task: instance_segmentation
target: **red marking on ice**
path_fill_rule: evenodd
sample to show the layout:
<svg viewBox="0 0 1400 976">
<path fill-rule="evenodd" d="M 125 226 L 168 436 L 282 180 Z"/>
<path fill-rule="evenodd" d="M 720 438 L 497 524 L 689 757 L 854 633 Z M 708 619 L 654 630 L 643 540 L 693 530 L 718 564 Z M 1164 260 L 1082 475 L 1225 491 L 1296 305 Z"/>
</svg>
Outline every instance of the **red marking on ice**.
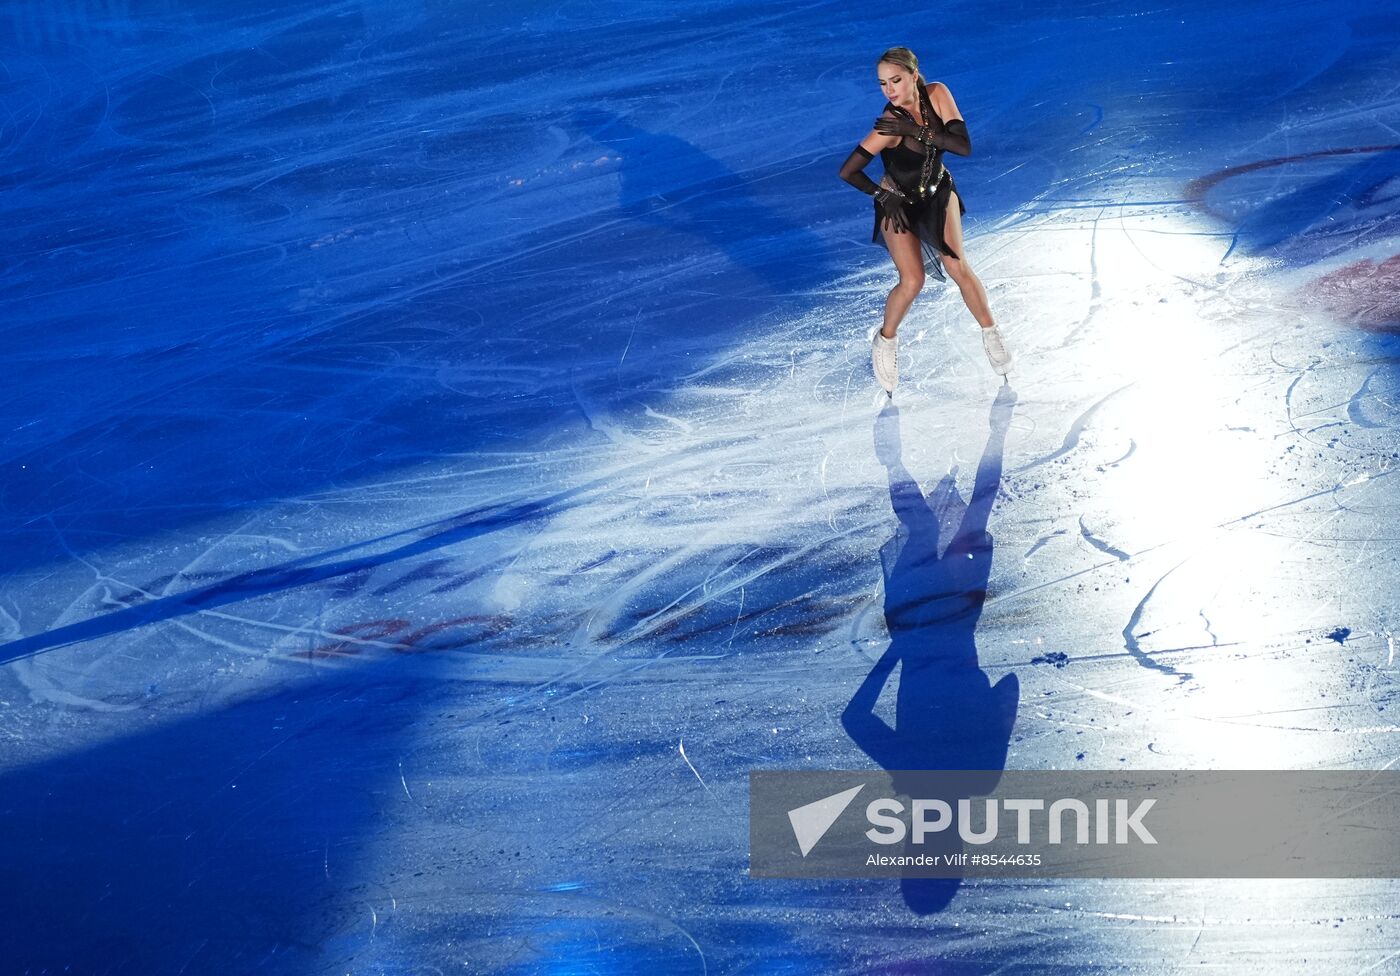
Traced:
<svg viewBox="0 0 1400 976">
<path fill-rule="evenodd" d="M 294 652 L 291 656 L 296 658 L 315 659 L 356 656 L 383 646 L 399 654 L 406 654 L 457 649 L 484 637 L 494 636 L 509 628 L 509 621 L 497 616 L 468 615 L 428 624 L 401 637 L 397 636 L 412 625 L 402 617 L 367 621 L 338 629 L 332 632 L 335 636 L 347 638 L 304 651 Z M 452 642 L 429 646 L 420 646 L 425 639 L 451 629 L 470 626 L 476 629 Z"/>
<path fill-rule="evenodd" d="M 1307 288 L 1302 297 L 1308 303 L 1323 306 L 1366 327 L 1382 329 L 1400 329 L 1400 254 L 1378 263 L 1370 259 L 1358 261 L 1323 275 Z"/>
<path fill-rule="evenodd" d="M 372 641 L 377 642 L 386 640 L 409 626 L 409 621 L 397 618 L 368 621 L 342 628 L 333 632 L 335 635 L 353 639 L 343 640 L 305 651 L 293 653 L 293 657 L 314 659 L 318 658 L 350 656 L 362 653 L 366 642 Z"/>
<path fill-rule="evenodd" d="M 1372 153 L 1400 149 L 1400 144 L 1326 149 L 1263 160 L 1224 169 L 1192 181 L 1185 188 L 1186 199 L 1218 219 L 1229 220 L 1228 216 L 1211 209 L 1205 198 L 1209 191 L 1224 181 L 1241 174 L 1306 160 L 1325 157 Z"/>
</svg>

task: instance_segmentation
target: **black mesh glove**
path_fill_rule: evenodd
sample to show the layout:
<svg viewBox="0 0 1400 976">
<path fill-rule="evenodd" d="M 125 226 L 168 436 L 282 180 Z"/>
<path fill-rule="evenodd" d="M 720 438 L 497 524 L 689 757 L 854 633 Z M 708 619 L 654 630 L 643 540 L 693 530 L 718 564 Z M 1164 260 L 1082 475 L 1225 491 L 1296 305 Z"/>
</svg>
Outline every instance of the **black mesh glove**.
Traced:
<svg viewBox="0 0 1400 976">
<path fill-rule="evenodd" d="M 910 230 L 905 208 L 910 202 L 901 192 L 880 187 L 862 171 L 874 156 L 862 147 L 858 146 L 841 166 L 840 175 L 843 180 L 875 198 L 879 205 L 884 226 L 893 233 Z"/>
<path fill-rule="evenodd" d="M 883 116 L 875 120 L 874 129 L 882 135 L 907 137 L 925 141 L 927 126 L 920 126 L 909 117 L 897 117 Z"/>
<path fill-rule="evenodd" d="M 944 125 L 939 124 L 923 126 L 917 125 L 912 119 L 900 117 L 880 117 L 874 124 L 876 131 L 884 135 L 911 138 L 931 147 L 948 151 L 958 155 L 968 156 L 971 152 L 970 138 L 964 120 L 956 119 Z"/>
<path fill-rule="evenodd" d="M 879 190 L 879 186 L 864 173 L 863 169 L 874 156 L 862 147 L 858 146 L 843 163 L 840 172 L 840 177 L 847 182 L 868 195 L 875 196 Z"/>
<path fill-rule="evenodd" d="M 931 130 L 931 137 L 930 145 L 963 156 L 969 156 L 972 150 L 970 138 L 965 121 L 961 119 L 954 119 L 939 130 Z"/>
<path fill-rule="evenodd" d="M 899 233 L 909 231 L 910 228 L 905 208 L 912 202 L 900 191 L 881 188 L 877 188 L 875 198 L 880 208 L 883 226 L 888 232 Z"/>
</svg>

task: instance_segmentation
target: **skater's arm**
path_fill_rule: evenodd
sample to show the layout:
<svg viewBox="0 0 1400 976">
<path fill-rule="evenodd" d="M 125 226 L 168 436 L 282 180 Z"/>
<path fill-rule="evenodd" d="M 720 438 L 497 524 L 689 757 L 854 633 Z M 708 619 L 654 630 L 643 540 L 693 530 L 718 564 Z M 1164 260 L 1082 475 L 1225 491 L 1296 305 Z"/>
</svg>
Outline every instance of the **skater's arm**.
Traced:
<svg viewBox="0 0 1400 976">
<path fill-rule="evenodd" d="M 942 131 L 930 129 L 929 144 L 958 155 L 969 156 L 972 150 L 970 139 L 966 124 L 947 86 L 940 82 L 936 82 L 927 86 L 927 91 L 937 114 L 944 122 Z"/>
<path fill-rule="evenodd" d="M 840 169 L 840 177 L 853 186 L 876 199 L 885 222 L 885 229 L 891 232 L 903 232 L 909 229 L 908 220 L 903 208 L 910 202 L 900 191 L 883 188 L 862 171 L 874 155 L 865 148 L 865 141 L 851 153 Z"/>
<path fill-rule="evenodd" d="M 889 491 L 892 509 L 901 524 L 911 531 L 929 522 L 931 511 L 928 501 L 915 481 L 900 462 L 887 466 L 889 481 Z"/>
<path fill-rule="evenodd" d="M 900 144 L 901 137 L 880 132 L 878 127 L 881 120 L 890 119 L 897 119 L 901 117 L 890 108 L 886 108 L 876 120 L 876 125 L 859 144 L 873 154 L 886 149 L 890 149 Z"/>
<path fill-rule="evenodd" d="M 878 152 L 898 144 L 899 139 L 885 136 L 872 129 L 841 166 L 840 175 L 842 179 L 868 195 L 877 196 L 880 186 L 862 171 Z"/>
<path fill-rule="evenodd" d="M 888 136 L 909 138 L 917 140 L 927 146 L 965 156 L 971 154 L 971 145 L 965 122 L 959 117 L 945 123 L 931 117 L 927 125 L 920 125 L 907 115 L 895 117 L 888 113 L 875 121 L 876 131 Z M 957 113 L 956 105 L 943 108 L 946 112 Z M 929 86 L 930 98 L 935 86 Z"/>
<path fill-rule="evenodd" d="M 876 195 L 880 188 L 872 179 L 863 172 L 864 168 L 873 158 L 873 154 L 867 151 L 863 145 L 858 145 L 842 165 L 839 172 L 841 179 L 870 196 Z"/>
<path fill-rule="evenodd" d="M 943 82 L 934 82 L 925 87 L 936 112 L 946 125 L 954 121 L 962 121 L 963 117 L 948 87 Z"/>
<path fill-rule="evenodd" d="M 897 734 L 886 722 L 874 713 L 875 704 L 898 659 L 893 642 L 862 683 L 843 712 L 841 719 L 843 727 L 854 743 L 874 760 L 883 766 L 891 755 Z"/>
</svg>

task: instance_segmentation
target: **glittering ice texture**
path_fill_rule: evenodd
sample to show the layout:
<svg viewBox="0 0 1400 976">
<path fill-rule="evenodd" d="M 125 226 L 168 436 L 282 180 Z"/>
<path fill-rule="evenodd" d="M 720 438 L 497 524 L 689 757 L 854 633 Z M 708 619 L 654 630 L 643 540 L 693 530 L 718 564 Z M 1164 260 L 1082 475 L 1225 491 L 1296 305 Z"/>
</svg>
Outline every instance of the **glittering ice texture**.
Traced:
<svg viewBox="0 0 1400 976">
<path fill-rule="evenodd" d="M 1400 961 L 1399 889 L 1392 882 L 975 882 L 919 892 L 893 883 L 762 881 L 747 877 L 747 771 L 891 765 L 892 758 L 1027 768 L 1375 768 L 1400 750 L 1396 666 L 1400 356 L 1400 6 L 1387 2 L 853 4 L 776 2 L 194 4 L 15 0 L 0 8 L 0 257 L 6 378 L 0 389 L 0 951 L 8 973 L 943 973 L 1392 972 Z M 870 204 L 835 175 L 883 105 L 872 62 L 890 44 L 909 44 L 959 101 L 977 151 L 951 163 L 967 205 L 967 251 L 1017 359 L 1008 390 L 990 370 L 956 287 L 927 287 L 900 330 L 901 384 L 891 407 L 876 397 L 867 343 L 895 274 L 870 235 Z"/>
</svg>

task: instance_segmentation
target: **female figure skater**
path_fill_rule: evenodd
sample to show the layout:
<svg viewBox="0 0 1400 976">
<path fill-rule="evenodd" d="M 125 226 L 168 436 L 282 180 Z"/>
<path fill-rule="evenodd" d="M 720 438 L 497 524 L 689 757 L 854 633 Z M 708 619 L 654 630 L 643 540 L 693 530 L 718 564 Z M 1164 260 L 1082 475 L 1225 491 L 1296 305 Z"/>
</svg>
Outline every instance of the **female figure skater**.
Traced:
<svg viewBox="0 0 1400 976">
<path fill-rule="evenodd" d="M 899 282 L 888 294 L 882 327 L 873 338 L 872 359 L 877 382 L 891 395 L 897 383 L 896 329 L 924 285 L 926 269 L 942 281 L 944 267 L 960 289 L 963 300 L 982 329 L 983 346 L 996 374 L 1006 375 L 1012 358 L 995 324 L 982 283 L 969 265 L 963 247 L 961 214 L 965 211 L 952 177 L 942 163 L 946 151 L 967 157 L 972 149 L 966 125 L 947 86 L 937 82 L 928 84 L 919 72 L 917 57 L 906 47 L 895 47 L 885 52 L 876 64 L 879 83 L 888 100 L 882 116 L 841 167 L 840 178 L 875 198 L 875 226 L 872 241 L 886 246 L 899 274 Z M 862 171 L 878 150 L 885 170 L 881 184 L 876 184 Z"/>
</svg>

